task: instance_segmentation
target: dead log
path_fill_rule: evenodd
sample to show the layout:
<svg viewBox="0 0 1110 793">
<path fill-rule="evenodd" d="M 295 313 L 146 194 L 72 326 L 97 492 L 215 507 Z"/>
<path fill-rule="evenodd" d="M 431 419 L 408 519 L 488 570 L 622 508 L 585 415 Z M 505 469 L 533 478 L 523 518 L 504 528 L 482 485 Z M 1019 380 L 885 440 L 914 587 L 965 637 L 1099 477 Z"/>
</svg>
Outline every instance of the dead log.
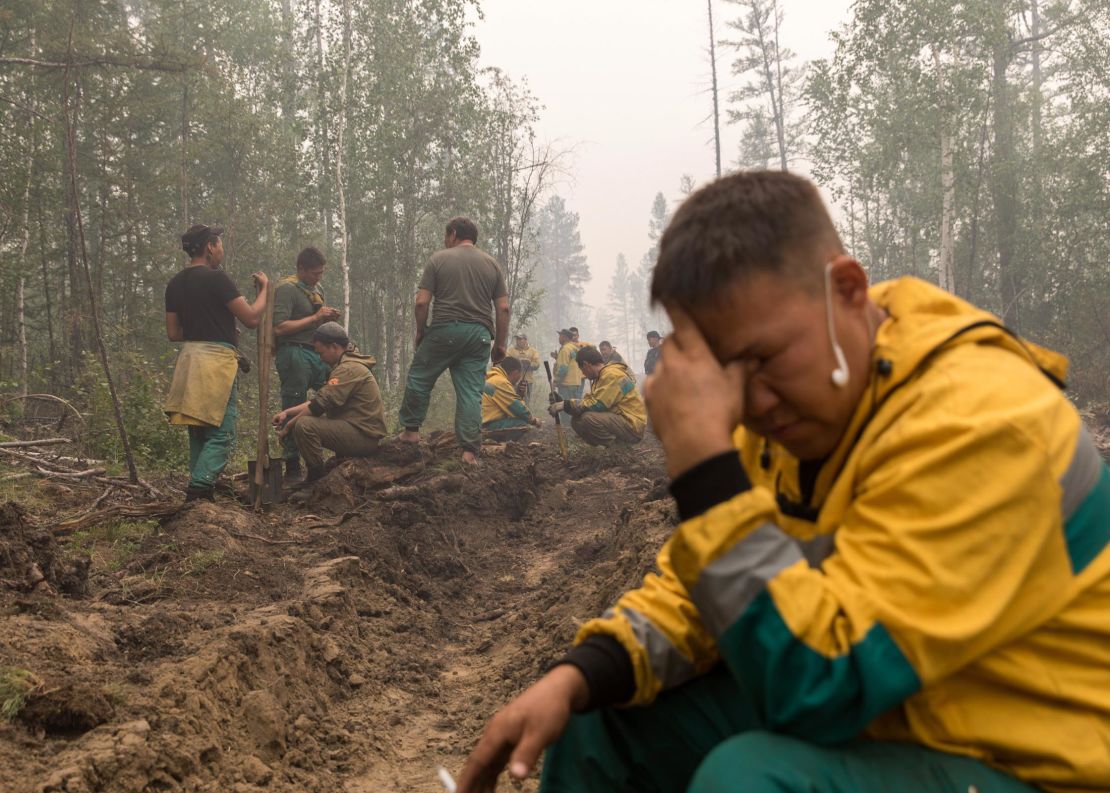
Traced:
<svg viewBox="0 0 1110 793">
<path fill-rule="evenodd" d="M 48 446 L 73 443 L 72 439 L 64 438 L 49 438 L 38 440 L 28 440 L 0 442 L 0 448 L 18 448 L 44 446 Z"/>
</svg>

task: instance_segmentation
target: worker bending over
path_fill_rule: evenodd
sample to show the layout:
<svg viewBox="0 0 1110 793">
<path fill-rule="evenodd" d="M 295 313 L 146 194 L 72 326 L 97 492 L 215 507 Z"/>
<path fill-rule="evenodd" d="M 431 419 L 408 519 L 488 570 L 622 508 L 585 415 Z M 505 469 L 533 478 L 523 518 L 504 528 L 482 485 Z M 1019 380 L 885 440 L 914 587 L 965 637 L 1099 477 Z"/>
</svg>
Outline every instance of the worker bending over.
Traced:
<svg viewBox="0 0 1110 793">
<path fill-rule="evenodd" d="M 482 397 L 482 430 L 495 439 L 505 441 L 518 440 L 532 428 L 540 426 L 540 420 L 534 416 L 519 395 L 518 386 L 524 372 L 521 361 L 508 355 L 498 364 L 492 367 L 487 374 Z"/>
<path fill-rule="evenodd" d="M 372 356 L 359 354 L 348 349 L 350 343 L 346 330 L 336 322 L 325 322 L 313 332 L 314 350 L 331 369 L 325 383 L 310 401 L 283 410 L 274 416 L 273 423 L 281 429 L 282 436 L 292 433 L 306 466 L 305 485 L 319 480 L 324 474 L 323 449 L 329 449 L 341 457 L 361 457 L 373 455 L 386 431 L 383 402 L 372 368 L 376 361 Z"/>
<path fill-rule="evenodd" d="M 864 267 L 844 250 L 814 185 L 784 172 L 740 172 L 703 187 L 682 205 L 662 237 L 651 292 L 675 325 L 646 390 L 681 521 L 658 556 L 658 568 L 603 615 L 583 625 L 566 659 L 493 718 L 464 770 L 458 793 L 488 791 L 506 762 L 516 778 L 527 774 L 546 745 L 542 791 L 875 792 L 1092 793 L 1110 788 L 1110 473 L 1072 404 L 1059 389 L 1067 361 L 1014 336 L 995 317 L 921 280 L 906 278 L 869 287 Z"/>
<path fill-rule="evenodd" d="M 642 441 L 647 421 L 647 412 L 636 386 L 635 376 L 625 364 L 614 362 L 606 363 L 596 348 L 584 346 L 577 353 L 577 362 L 584 376 L 592 382 L 591 392 L 581 399 L 570 399 L 553 403 L 548 410 L 552 416 L 562 410 L 572 417 L 571 427 L 589 445 L 610 446 L 616 443 L 634 444 Z"/>
</svg>

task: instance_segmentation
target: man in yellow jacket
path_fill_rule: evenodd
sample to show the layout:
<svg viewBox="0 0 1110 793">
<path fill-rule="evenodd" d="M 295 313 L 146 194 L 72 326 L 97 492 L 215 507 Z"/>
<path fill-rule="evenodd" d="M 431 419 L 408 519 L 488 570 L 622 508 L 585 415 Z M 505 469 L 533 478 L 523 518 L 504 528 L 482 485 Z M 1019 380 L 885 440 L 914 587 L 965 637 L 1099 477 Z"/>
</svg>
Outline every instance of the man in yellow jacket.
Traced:
<svg viewBox="0 0 1110 793">
<path fill-rule="evenodd" d="M 538 351 L 530 345 L 526 334 L 516 334 L 514 341 L 514 346 L 507 351 L 507 356 L 517 359 L 520 363 L 522 368 L 522 376 L 517 385 L 517 390 L 525 404 L 530 404 L 533 384 L 536 376 L 536 371 L 540 369 L 540 357 Z"/>
<path fill-rule="evenodd" d="M 845 253 L 815 187 L 783 172 L 743 172 L 719 180 L 689 197 L 664 233 L 651 290 L 675 324 L 646 393 L 663 448 L 681 521 L 658 556 L 658 570 L 579 631 L 575 647 L 560 664 L 494 717 L 464 770 L 458 793 L 488 790 L 505 763 L 521 778 L 549 745 L 541 790 L 732 791 L 1092 792 L 1110 790 L 1110 472 L 1070 402 L 1059 389 L 1067 362 L 1014 336 L 993 316 L 911 277 L 869 288 L 862 265 Z"/>
<path fill-rule="evenodd" d="M 577 352 L 577 362 L 583 373 L 592 383 L 591 391 L 581 400 L 572 399 L 553 403 L 548 410 L 553 416 L 562 410 L 572 417 L 571 427 L 589 445 L 610 446 L 616 443 L 635 444 L 642 440 L 647 421 L 646 408 L 637 390 L 635 377 L 625 364 L 614 362 L 606 363 L 597 349 L 590 346 L 584 346 Z"/>
<path fill-rule="evenodd" d="M 518 440 L 531 428 L 540 426 L 540 420 L 534 416 L 519 395 L 517 387 L 523 375 L 523 368 L 519 360 L 513 357 L 507 356 L 487 372 L 482 398 L 482 430 L 496 439 L 505 441 Z"/>
<path fill-rule="evenodd" d="M 559 330 L 559 341 L 560 347 L 557 354 L 553 382 L 557 395 L 563 399 L 580 399 L 582 395 L 583 374 L 577 362 L 577 356 L 581 345 L 573 340 L 573 334 L 569 329 Z"/>
</svg>

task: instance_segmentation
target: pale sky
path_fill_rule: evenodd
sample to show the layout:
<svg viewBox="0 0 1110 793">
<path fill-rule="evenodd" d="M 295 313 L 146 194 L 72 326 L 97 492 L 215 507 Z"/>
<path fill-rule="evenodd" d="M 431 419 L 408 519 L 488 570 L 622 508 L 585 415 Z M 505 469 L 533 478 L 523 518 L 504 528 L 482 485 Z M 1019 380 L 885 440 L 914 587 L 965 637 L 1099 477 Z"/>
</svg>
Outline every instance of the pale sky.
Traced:
<svg viewBox="0 0 1110 793">
<path fill-rule="evenodd" d="M 673 203 L 679 198 L 679 179 L 687 172 L 700 185 L 714 176 L 707 21 L 706 2 L 699 0 L 481 0 L 485 19 L 475 23 L 474 32 L 482 48 L 482 64 L 501 68 L 515 79 L 524 78 L 545 107 L 538 125 L 540 138 L 574 148 L 568 180 L 557 188 L 571 210 L 580 214 L 580 229 L 593 279 L 586 302 L 602 306 L 618 253 L 624 253 L 634 268 L 648 246 L 647 223 L 651 202 L 659 190 Z M 781 43 L 806 60 L 832 55 L 827 33 L 846 21 L 850 0 L 779 0 L 786 15 Z M 732 51 L 717 49 L 721 101 L 739 81 L 731 73 Z M 725 124 L 722 108 L 722 163 L 726 171 L 736 156 L 738 129 Z M 737 6 L 714 0 L 716 39 L 729 37 L 724 22 L 737 16 Z"/>
</svg>

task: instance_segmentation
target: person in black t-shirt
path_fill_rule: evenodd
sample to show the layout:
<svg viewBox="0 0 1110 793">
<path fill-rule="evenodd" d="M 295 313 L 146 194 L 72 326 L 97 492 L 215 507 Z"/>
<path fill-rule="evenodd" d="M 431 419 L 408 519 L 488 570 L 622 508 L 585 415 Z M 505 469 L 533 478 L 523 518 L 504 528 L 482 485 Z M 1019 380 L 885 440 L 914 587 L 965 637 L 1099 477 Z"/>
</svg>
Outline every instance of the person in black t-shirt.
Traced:
<svg viewBox="0 0 1110 793">
<path fill-rule="evenodd" d="M 188 424 L 190 441 L 190 479 L 185 500 L 214 499 L 214 482 L 226 465 L 234 441 L 237 413 L 234 356 L 219 352 L 219 347 L 235 350 L 237 346 L 236 318 L 248 328 L 257 327 L 266 310 L 268 278 L 264 273 L 256 272 L 253 277 L 260 291 L 253 304 L 248 304 L 228 275 L 220 269 L 224 256 L 222 238 L 223 228 L 195 224 L 181 238 L 182 248 L 191 258 L 190 264 L 171 279 L 165 293 L 166 329 L 169 340 L 185 342 L 169 401 L 181 410 L 167 408 L 172 422 Z M 196 390 L 196 383 L 227 382 L 231 383 L 221 421 L 213 423 L 220 410 L 210 405 L 197 405 L 207 395 Z M 215 373 L 215 377 L 198 378 L 192 375 L 199 370 Z"/>
</svg>

